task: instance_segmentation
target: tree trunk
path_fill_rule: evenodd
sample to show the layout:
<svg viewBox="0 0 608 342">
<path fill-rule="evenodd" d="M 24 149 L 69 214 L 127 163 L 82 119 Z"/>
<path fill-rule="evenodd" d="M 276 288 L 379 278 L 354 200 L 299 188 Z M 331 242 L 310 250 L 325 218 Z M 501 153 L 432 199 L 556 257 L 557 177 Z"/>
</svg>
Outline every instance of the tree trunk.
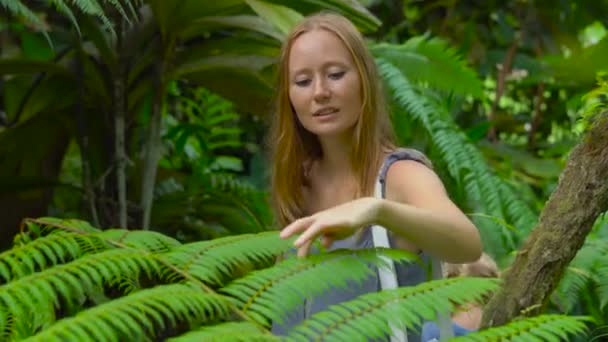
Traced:
<svg viewBox="0 0 608 342">
<path fill-rule="evenodd" d="M 125 119 L 126 115 L 125 96 L 125 85 L 126 63 L 123 50 L 123 45 L 124 27 L 125 23 L 123 18 L 118 18 L 117 33 L 116 50 L 118 57 L 116 72 L 114 76 L 114 112 L 115 118 L 114 122 L 115 134 L 114 148 L 115 146 L 116 176 L 118 194 L 119 216 L 119 226 L 126 229 L 128 225 L 127 220 L 128 216 L 127 207 L 127 178 L 126 173 L 127 155 L 125 149 Z"/>
<path fill-rule="evenodd" d="M 502 277 L 504 285 L 485 308 L 482 328 L 506 324 L 517 316 L 532 316 L 540 313 L 548 301 L 549 296 L 556 286 L 564 270 L 582 246 L 595 221 L 600 214 L 608 210 L 608 144 L 608 111 L 599 115 L 594 125 L 584 136 L 581 142 L 572 150 L 567 164 L 559 179 L 559 183 L 555 191 L 550 197 L 540 217 L 540 221 L 518 253 L 514 262 Z"/>
<path fill-rule="evenodd" d="M 152 114 L 148 130 L 148 138 L 146 144 L 146 150 L 142 182 L 142 189 L 141 206 L 143 211 L 142 224 L 142 229 L 147 231 L 150 227 L 151 211 L 153 203 L 153 196 L 158 164 L 161 156 L 161 136 L 162 114 L 165 94 L 164 83 L 162 78 L 163 68 L 159 66 L 157 78 L 158 77 L 155 94 L 153 99 Z"/>
</svg>

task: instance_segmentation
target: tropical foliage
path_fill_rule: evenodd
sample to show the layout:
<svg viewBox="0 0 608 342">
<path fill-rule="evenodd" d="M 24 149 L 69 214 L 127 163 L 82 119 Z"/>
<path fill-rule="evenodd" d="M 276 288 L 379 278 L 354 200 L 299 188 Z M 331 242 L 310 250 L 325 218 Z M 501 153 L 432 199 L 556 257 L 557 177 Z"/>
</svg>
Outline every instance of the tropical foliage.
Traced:
<svg viewBox="0 0 608 342">
<path fill-rule="evenodd" d="M 287 260 L 269 267 L 289 246 L 266 231 L 275 227 L 266 200 L 267 173 L 264 158 L 264 123 L 271 108 L 276 58 L 282 37 L 304 15 L 326 9 L 345 14 L 366 34 L 390 99 L 392 118 L 400 144 L 419 148 L 429 156 L 455 202 L 474 220 L 481 232 L 485 249 L 505 268 L 528 235 L 556 183 L 569 151 L 608 104 L 605 57 L 608 53 L 608 4 L 604 1 L 547 2 L 539 1 L 476 2 L 468 1 L 233 0 L 225 1 L 124 0 L 38 1 L 0 0 L 5 18 L 0 56 L 1 93 L 0 130 L 0 227 L 5 236 L 15 236 L 23 218 L 47 216 L 84 219 L 90 222 L 48 219 L 28 220 L 12 246 L 4 238 L 0 269 L 4 281 L 0 317 L 6 338 L 94 338 L 101 339 L 147 338 L 204 339 L 277 339 L 268 332 L 269 321 L 277 320 L 302 297 L 363 277 L 365 270 L 349 257 L 338 253 L 309 260 Z M 605 257 L 608 220 L 600 216 L 586 242 L 564 274 L 544 316 L 480 333 L 477 340 L 510 339 L 519 334 L 543 339 L 576 338 L 565 334 L 580 332 L 589 321 L 561 315 L 591 316 L 594 330 L 581 340 L 603 337 L 608 320 L 608 261 Z M 410 328 L 417 329 L 422 319 L 432 319 L 437 308 L 447 311 L 454 302 L 471 300 L 495 284 L 459 280 L 374 295 L 328 310 L 294 331 L 293 339 L 366 332 L 375 337 L 387 333 L 389 318 L 399 317 Z M 410 306 L 431 302 L 433 307 L 412 315 Z M 377 253 L 359 254 L 360 259 L 378 264 Z M 377 251 L 397 260 L 412 259 L 397 252 Z M 361 303 L 379 310 L 360 313 Z M 140 228 L 153 231 L 128 231 L 109 227 Z M 290 275 L 303 268 L 301 279 Z M 332 281 L 322 274 L 336 274 Z"/>
<path fill-rule="evenodd" d="M 373 272 L 369 265 L 385 268 L 387 257 L 396 262 L 416 262 L 416 257 L 402 251 L 386 249 L 351 251 L 341 250 L 304 259 L 289 257 L 273 266 L 274 260 L 290 249 L 290 241 L 280 240 L 276 232 L 240 235 L 184 244 L 170 237 L 153 232 L 116 229 L 100 231 L 83 221 L 44 218 L 25 221 L 26 229 L 18 238 L 14 248 L 0 255 L 0 275 L 4 284 L 0 288 L 0 322 L 5 340 L 24 339 L 35 341 L 138 340 L 174 339 L 179 341 L 207 339 L 212 340 L 336 340 L 383 337 L 392 330 L 390 325 L 418 329 L 424 320 L 434 319 L 438 312 L 448 312 L 456 305 L 478 301 L 498 286 L 496 279 L 480 278 L 456 278 L 432 281 L 416 286 L 367 294 L 314 315 L 289 331 L 288 336 L 276 336 L 271 333 L 272 322 L 280 322 L 307 297 L 319 294 L 331 287 L 344 287 L 350 282 L 360 281 Z M 584 318 L 547 315 L 517 322 L 470 336 L 471 340 L 486 340 L 516 336 L 556 339 L 585 331 Z"/>
</svg>

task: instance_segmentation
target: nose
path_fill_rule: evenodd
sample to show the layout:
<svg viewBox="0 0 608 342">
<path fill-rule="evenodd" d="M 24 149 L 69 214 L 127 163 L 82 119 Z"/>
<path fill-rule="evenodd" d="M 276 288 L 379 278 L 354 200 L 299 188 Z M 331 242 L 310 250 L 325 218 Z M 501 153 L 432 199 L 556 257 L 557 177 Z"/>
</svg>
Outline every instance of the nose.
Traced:
<svg viewBox="0 0 608 342">
<path fill-rule="evenodd" d="M 331 92 L 326 81 L 321 77 L 319 77 L 315 80 L 314 85 L 314 98 L 316 102 L 323 103 L 330 99 L 331 93 Z"/>
</svg>

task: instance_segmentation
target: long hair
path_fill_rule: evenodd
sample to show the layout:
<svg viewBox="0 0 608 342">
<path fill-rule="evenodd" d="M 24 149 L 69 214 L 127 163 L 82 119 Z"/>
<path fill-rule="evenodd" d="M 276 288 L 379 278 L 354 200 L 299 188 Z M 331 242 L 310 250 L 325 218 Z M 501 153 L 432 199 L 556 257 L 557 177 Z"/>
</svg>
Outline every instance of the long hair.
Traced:
<svg viewBox="0 0 608 342">
<path fill-rule="evenodd" d="M 353 58 L 361 83 L 362 113 L 354 128 L 350 158 L 358 186 L 357 197 L 372 195 L 377 174 L 386 150 L 394 148 L 392 129 L 375 63 L 361 34 L 349 20 L 337 14 L 324 12 L 307 17 L 296 26 L 287 37 L 283 44 L 278 65 L 278 75 L 275 108 L 272 118 L 268 143 L 271 151 L 271 197 L 277 223 L 283 226 L 300 217 L 310 214 L 305 212 L 302 191 L 307 182 L 307 168 L 314 161 L 322 158 L 322 150 L 317 137 L 301 125 L 291 104 L 289 94 L 289 56 L 293 43 L 300 36 L 313 30 L 325 30 L 336 35 L 344 44 Z"/>
</svg>

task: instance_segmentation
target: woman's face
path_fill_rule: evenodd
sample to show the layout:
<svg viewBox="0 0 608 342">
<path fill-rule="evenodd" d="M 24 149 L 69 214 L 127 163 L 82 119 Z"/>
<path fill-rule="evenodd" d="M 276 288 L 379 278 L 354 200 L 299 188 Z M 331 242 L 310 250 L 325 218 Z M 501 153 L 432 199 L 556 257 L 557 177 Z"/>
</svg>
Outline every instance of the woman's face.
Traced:
<svg viewBox="0 0 608 342">
<path fill-rule="evenodd" d="M 342 41 L 333 33 L 323 30 L 314 30 L 303 34 L 294 40 L 289 56 L 289 96 L 298 118 L 303 127 L 312 133 L 321 136 L 333 136 L 351 133 L 352 129 L 361 115 L 362 110 L 361 89 L 361 81 L 355 64 L 350 53 Z"/>
</svg>

